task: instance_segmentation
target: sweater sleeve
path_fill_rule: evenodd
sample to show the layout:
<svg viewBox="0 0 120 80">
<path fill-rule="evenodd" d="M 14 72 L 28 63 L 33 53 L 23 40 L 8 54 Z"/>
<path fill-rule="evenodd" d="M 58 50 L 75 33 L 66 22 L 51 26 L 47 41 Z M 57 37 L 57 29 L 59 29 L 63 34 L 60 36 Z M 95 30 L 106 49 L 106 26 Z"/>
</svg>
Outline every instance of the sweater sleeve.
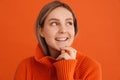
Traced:
<svg viewBox="0 0 120 80">
<path fill-rule="evenodd" d="M 56 62 L 52 65 L 54 65 L 56 69 L 57 75 L 58 80 L 74 80 L 73 77 L 76 64 L 77 60 L 62 60 L 57 62 Z"/>
</svg>

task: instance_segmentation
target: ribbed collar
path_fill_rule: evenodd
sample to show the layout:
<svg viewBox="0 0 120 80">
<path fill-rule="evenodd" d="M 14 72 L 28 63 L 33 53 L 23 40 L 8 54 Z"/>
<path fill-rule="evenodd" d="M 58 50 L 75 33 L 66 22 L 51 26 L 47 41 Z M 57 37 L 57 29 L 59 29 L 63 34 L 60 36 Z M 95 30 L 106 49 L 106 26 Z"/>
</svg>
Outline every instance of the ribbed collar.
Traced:
<svg viewBox="0 0 120 80">
<path fill-rule="evenodd" d="M 46 65 L 48 66 L 52 66 L 53 63 L 58 61 L 54 58 L 50 56 L 45 56 L 43 52 L 39 46 L 40 45 L 37 45 L 35 55 L 34 57 L 36 61 Z M 83 53 L 82 55 L 79 51 L 79 55 L 77 52 L 76 59 L 80 59 L 85 57 L 86 56 L 83 57 Z"/>
<path fill-rule="evenodd" d="M 52 63 L 56 62 L 57 60 L 56 61 L 53 57 L 49 56 L 45 56 L 43 52 L 39 46 L 40 45 L 37 45 L 34 57 L 36 61 L 46 65 L 48 66 L 52 66 Z"/>
</svg>

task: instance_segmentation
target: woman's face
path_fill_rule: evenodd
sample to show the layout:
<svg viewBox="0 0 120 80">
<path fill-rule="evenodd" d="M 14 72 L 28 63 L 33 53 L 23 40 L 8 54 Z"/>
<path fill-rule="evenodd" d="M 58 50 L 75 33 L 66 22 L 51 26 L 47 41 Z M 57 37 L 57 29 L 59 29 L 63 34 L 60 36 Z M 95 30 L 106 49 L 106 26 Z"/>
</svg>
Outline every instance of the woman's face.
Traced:
<svg viewBox="0 0 120 80">
<path fill-rule="evenodd" d="M 56 8 L 52 11 L 50 12 L 46 19 L 44 24 L 44 28 L 40 29 L 40 34 L 44 37 L 50 51 L 60 51 L 61 48 L 67 46 L 71 46 L 72 43 L 74 39 L 75 33 L 74 27 L 74 23 L 72 13 L 65 8 L 63 7 L 59 7 L 57 8 Z"/>
</svg>

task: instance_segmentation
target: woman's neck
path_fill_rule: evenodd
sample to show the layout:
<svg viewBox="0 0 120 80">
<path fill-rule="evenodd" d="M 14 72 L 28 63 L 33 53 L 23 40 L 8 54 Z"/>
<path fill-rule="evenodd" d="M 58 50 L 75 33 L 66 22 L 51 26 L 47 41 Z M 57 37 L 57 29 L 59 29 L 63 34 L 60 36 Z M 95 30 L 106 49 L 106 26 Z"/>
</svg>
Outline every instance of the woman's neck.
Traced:
<svg viewBox="0 0 120 80">
<path fill-rule="evenodd" d="M 60 51 L 56 50 L 52 48 L 49 48 L 49 52 L 51 57 L 56 58 L 60 55 Z"/>
</svg>

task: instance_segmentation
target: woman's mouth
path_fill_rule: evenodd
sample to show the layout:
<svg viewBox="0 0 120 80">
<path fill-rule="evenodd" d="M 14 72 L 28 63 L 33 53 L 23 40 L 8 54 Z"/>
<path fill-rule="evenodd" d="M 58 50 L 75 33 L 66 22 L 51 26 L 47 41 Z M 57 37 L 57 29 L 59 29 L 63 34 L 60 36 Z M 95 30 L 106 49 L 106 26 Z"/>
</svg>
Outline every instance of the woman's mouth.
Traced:
<svg viewBox="0 0 120 80">
<path fill-rule="evenodd" d="M 67 41 L 68 39 L 68 37 L 56 37 L 55 40 L 58 41 Z"/>
</svg>

